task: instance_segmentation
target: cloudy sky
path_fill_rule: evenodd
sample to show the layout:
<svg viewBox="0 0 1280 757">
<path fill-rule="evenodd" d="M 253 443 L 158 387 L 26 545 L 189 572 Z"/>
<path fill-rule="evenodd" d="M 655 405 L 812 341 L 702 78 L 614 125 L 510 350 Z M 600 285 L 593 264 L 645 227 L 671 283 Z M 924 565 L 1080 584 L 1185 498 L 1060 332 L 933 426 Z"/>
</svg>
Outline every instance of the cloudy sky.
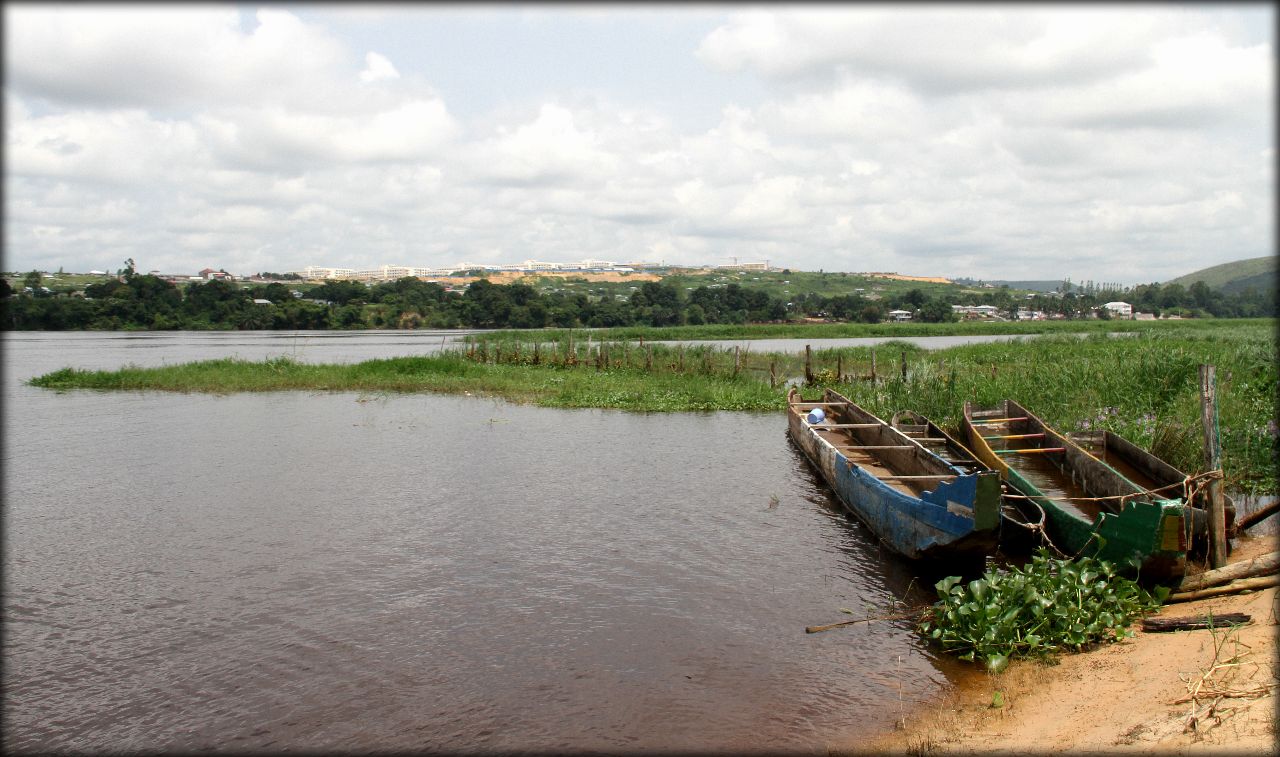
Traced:
<svg viewBox="0 0 1280 757">
<path fill-rule="evenodd" d="M 1217 263 L 1275 253 L 1275 18 L 1271 5 L 710 5 L 202 5 L 86 6 L 8 3 L 4 7 L 5 269 L 115 270 L 132 257 L 139 269 L 186 274 L 210 266 L 241 274 L 325 265 L 356 268 L 597 259 L 726 264 L 733 258 L 807 270 L 874 271 L 985 278 L 1157 282 Z"/>
</svg>

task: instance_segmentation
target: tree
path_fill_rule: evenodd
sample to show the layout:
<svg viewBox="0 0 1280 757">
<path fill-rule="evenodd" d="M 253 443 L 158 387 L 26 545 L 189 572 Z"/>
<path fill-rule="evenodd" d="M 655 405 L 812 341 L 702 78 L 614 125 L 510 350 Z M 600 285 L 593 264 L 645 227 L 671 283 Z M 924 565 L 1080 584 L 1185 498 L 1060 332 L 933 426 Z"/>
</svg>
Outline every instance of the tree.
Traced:
<svg viewBox="0 0 1280 757">
<path fill-rule="evenodd" d="M 33 270 L 24 277 L 24 286 L 30 289 L 34 292 L 40 289 L 42 280 L 42 276 L 39 271 Z"/>
</svg>

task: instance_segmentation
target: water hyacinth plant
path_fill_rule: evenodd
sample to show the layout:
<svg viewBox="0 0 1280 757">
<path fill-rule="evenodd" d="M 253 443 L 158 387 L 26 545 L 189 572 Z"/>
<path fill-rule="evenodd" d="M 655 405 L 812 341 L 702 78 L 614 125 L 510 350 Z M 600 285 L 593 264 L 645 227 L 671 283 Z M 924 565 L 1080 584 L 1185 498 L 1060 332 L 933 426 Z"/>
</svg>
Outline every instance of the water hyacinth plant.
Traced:
<svg viewBox="0 0 1280 757">
<path fill-rule="evenodd" d="M 965 585 L 959 577 L 948 577 L 935 584 L 940 599 L 920 623 L 919 630 L 930 640 L 965 660 L 983 662 L 991 672 L 1001 672 L 1013 657 L 1045 657 L 1067 649 L 1078 651 L 1092 643 L 1120 640 L 1131 634 L 1128 627 L 1135 619 L 1159 609 L 1162 597 L 1153 596 L 1129 579 L 1118 576 L 1110 563 L 1090 558 L 1073 561 L 1054 559 L 1043 548 L 1025 567 L 991 571 Z"/>
</svg>

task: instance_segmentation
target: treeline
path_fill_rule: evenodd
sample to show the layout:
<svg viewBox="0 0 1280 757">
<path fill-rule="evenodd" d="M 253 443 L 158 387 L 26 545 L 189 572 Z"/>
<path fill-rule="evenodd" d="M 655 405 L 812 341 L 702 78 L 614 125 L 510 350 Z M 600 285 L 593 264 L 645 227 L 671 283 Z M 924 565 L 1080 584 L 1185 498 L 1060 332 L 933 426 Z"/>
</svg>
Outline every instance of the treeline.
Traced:
<svg viewBox="0 0 1280 757">
<path fill-rule="evenodd" d="M 1072 318 L 1087 317 L 1098 304 L 1122 298 L 1141 311 L 1229 317 L 1274 316 L 1274 293 L 1223 295 L 1198 284 L 1184 290 L 1180 285 L 1144 285 L 1130 290 L 1024 298 L 1001 288 L 977 295 L 945 292 L 929 296 L 918 288 L 873 299 L 856 292 L 830 297 L 808 292 L 787 300 L 736 284 L 701 286 L 687 292 L 663 282 L 646 282 L 627 295 L 596 297 L 570 292 L 541 293 L 526 284 L 496 285 L 481 278 L 461 293 L 412 277 L 370 286 L 354 281 L 328 281 L 298 298 L 285 284 L 273 283 L 245 288 L 226 280 L 177 285 L 128 269 L 120 278 L 86 286 L 82 297 L 45 291 L 38 286 L 15 296 L 7 281 L 0 280 L 0 321 L 11 330 L 124 330 L 282 329 L 287 330 L 389 328 L 507 328 L 657 326 L 783 322 L 804 317 L 873 323 L 885 320 L 891 310 L 908 310 L 915 321 L 942 322 L 956 320 L 951 304 L 992 304 L 1007 318 L 1023 307 Z"/>
</svg>

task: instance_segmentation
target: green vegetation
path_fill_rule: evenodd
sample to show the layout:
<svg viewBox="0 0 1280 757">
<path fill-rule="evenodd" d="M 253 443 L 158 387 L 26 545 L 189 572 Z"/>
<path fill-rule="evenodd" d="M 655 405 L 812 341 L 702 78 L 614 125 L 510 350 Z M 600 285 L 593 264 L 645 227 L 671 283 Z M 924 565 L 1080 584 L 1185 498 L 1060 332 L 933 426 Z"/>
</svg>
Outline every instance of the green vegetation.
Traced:
<svg viewBox="0 0 1280 757">
<path fill-rule="evenodd" d="M 1219 408 L 1225 474 L 1230 488 L 1254 492 L 1275 492 L 1277 461 L 1275 324 L 1273 320 L 1123 323 L 1136 329 L 1124 336 L 1063 334 L 930 351 L 897 340 L 877 346 L 813 351 L 813 383 L 831 385 L 884 419 L 901 409 L 916 409 L 947 428 L 957 426 L 964 399 L 989 405 L 1007 397 L 1020 401 L 1061 432 L 1107 427 L 1189 472 L 1201 471 L 1198 365 L 1217 365 Z M 225 392 L 283 390 L 308 390 L 476 393 L 556 407 L 603 407 L 647 411 L 716 410 L 780 410 L 785 406 L 784 383 L 805 376 L 803 356 L 702 346 L 671 346 L 601 338 L 599 332 L 524 332 L 487 335 L 458 350 L 435 356 L 377 360 L 355 365 L 312 366 L 281 359 L 257 363 L 223 360 L 157 368 L 88 372 L 69 368 L 32 379 L 32 385 L 58 389 L 72 388 Z M 874 359 L 877 381 L 869 381 Z"/>
<path fill-rule="evenodd" d="M 1087 319 L 1101 303 L 1124 298 L 1141 311 L 1195 317 L 1261 317 L 1275 314 L 1274 293 L 1249 289 L 1232 295 L 1213 291 L 1205 284 L 1143 285 L 1130 290 L 1063 283 L 1064 292 L 1032 293 L 1001 287 L 909 281 L 842 273 L 717 271 L 708 273 L 674 273 L 659 282 L 607 282 L 541 277 L 501 286 L 482 278 L 465 286 L 465 292 L 412 277 L 371 285 L 355 281 L 240 283 L 218 280 L 177 285 L 155 276 L 137 274 L 131 262 L 115 276 L 74 283 L 36 271 L 0 280 L 0 325 L 12 330 L 121 329 L 175 330 L 221 329 L 508 328 L 606 328 L 781 324 L 803 321 L 880 324 L 895 310 L 909 312 L 914 322 L 945 323 L 958 319 L 952 305 L 986 305 L 995 309 L 998 320 L 1015 319 L 1022 310 L 1055 319 Z"/>
<path fill-rule="evenodd" d="M 1174 284 L 1189 288 L 1197 282 L 1202 282 L 1211 289 L 1231 294 L 1241 292 L 1251 287 L 1260 292 L 1271 291 L 1275 289 L 1277 261 L 1274 256 L 1263 256 L 1209 267 L 1165 282 L 1166 286 Z"/>
<path fill-rule="evenodd" d="M 1157 610 L 1161 602 L 1132 581 L 1117 575 L 1112 564 L 1086 557 L 1075 561 L 1053 559 L 1043 550 L 1024 567 L 990 570 L 980 578 L 963 585 L 958 577 L 947 577 L 934 585 L 940 598 L 918 628 L 927 638 L 963 659 L 982 662 L 994 673 L 1004 669 L 1012 657 L 1044 657 L 1066 649 L 1080 650 L 1089 644 L 1118 640 L 1132 634 L 1127 627 L 1137 618 Z"/>
<path fill-rule="evenodd" d="M 1275 321 L 1268 320 L 1204 323 L 1182 322 L 1114 337 L 1099 333 L 1084 338 L 1054 335 L 1019 341 L 968 345 L 931 352 L 904 343 L 879 347 L 880 373 L 896 379 L 876 382 L 854 381 L 840 384 L 841 391 L 870 411 L 885 418 L 902 409 L 913 409 L 952 429 L 958 426 L 963 400 L 989 405 L 1013 397 L 1060 432 L 1107 428 L 1148 449 L 1182 470 L 1193 472 L 1202 469 L 1198 369 L 1203 362 L 1217 366 L 1220 427 L 1228 486 L 1256 492 L 1276 492 L 1276 468 L 1280 446 L 1276 424 L 1277 371 Z M 819 365 L 831 367 L 836 353 L 842 353 L 844 370 L 865 374 L 869 368 L 869 349 L 818 353 Z M 893 375 L 903 354 L 907 357 L 908 379 L 904 382 Z"/>
</svg>

